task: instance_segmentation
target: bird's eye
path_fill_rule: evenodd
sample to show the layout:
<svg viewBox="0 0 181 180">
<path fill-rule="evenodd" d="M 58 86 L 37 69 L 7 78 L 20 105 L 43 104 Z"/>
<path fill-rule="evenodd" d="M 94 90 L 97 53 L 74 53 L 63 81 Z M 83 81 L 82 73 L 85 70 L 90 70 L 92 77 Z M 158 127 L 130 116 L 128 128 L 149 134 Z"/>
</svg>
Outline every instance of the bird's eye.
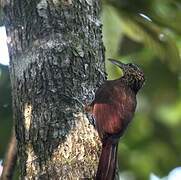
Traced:
<svg viewBox="0 0 181 180">
<path fill-rule="evenodd" d="M 130 62 L 129 67 L 135 70 L 137 70 L 138 69 L 136 65 L 132 63 L 131 64 Z"/>
</svg>

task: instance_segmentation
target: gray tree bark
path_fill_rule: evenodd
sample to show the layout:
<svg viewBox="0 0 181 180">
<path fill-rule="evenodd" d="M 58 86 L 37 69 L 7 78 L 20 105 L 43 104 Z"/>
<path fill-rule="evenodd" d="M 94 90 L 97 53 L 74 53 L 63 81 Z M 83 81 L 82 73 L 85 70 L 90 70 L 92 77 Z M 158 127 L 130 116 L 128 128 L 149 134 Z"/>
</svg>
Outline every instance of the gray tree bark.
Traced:
<svg viewBox="0 0 181 180">
<path fill-rule="evenodd" d="M 100 150 L 100 141 L 97 132 L 87 118 L 82 105 L 90 103 L 94 97 L 94 92 L 104 80 L 104 49 L 102 41 L 101 26 L 99 17 L 100 11 L 100 1 L 98 0 L 38 0 L 10 0 L 4 3 L 5 21 L 9 41 L 10 63 L 10 74 L 12 87 L 13 105 L 15 123 L 16 135 L 18 146 L 18 154 L 21 179 L 93 179 L 97 168 Z"/>
</svg>

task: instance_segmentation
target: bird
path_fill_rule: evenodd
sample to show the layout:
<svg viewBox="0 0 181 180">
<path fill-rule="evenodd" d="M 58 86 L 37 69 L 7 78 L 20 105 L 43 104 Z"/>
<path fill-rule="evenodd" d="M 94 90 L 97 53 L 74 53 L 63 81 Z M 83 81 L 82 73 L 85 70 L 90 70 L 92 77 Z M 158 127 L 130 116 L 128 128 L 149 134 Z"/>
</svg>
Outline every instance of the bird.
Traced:
<svg viewBox="0 0 181 180">
<path fill-rule="evenodd" d="M 122 69 L 123 74 L 120 78 L 113 80 L 106 80 L 98 89 L 95 93 L 95 98 L 89 106 L 89 111 L 90 111 L 95 122 L 95 127 L 97 130 L 102 143 L 102 149 L 101 154 L 99 160 L 98 167 L 95 179 L 98 180 L 112 180 L 115 178 L 117 159 L 117 153 L 118 143 L 120 138 L 124 133 L 127 128 L 128 124 L 130 123 L 133 118 L 135 111 L 137 103 L 136 99 L 136 95 L 143 85 L 145 81 L 144 73 L 136 64 L 130 63 L 125 64 L 118 60 L 112 59 L 107 59 L 112 63 Z"/>
</svg>

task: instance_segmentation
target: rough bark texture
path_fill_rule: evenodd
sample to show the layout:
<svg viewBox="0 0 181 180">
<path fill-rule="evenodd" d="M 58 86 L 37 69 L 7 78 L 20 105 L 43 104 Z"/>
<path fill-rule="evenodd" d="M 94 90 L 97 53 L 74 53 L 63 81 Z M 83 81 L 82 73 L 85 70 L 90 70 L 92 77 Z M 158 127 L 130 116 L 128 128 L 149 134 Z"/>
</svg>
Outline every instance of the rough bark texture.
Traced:
<svg viewBox="0 0 181 180">
<path fill-rule="evenodd" d="M 8 0 L 4 7 L 6 28 L 9 41 L 10 61 L 10 72 L 12 85 L 13 103 L 16 132 L 18 144 L 19 168 L 20 166 L 21 179 L 70 179 L 93 178 L 96 172 L 100 148 L 100 142 L 97 133 L 86 117 L 83 109 L 82 104 L 90 103 L 94 97 L 95 90 L 102 82 L 104 78 L 104 50 L 102 42 L 101 25 L 99 18 L 100 8 L 100 2 L 96 0 L 30 0 L 26 1 L 22 0 Z"/>
</svg>

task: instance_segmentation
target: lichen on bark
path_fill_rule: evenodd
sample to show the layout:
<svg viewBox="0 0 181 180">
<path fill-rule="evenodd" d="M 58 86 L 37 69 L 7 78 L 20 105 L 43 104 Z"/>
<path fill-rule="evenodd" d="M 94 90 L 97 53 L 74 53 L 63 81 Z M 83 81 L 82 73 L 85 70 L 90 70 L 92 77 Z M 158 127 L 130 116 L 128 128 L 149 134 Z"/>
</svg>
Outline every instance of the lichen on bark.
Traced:
<svg viewBox="0 0 181 180">
<path fill-rule="evenodd" d="M 18 143 L 19 164 L 22 179 L 66 179 L 93 178 L 95 174 L 97 166 L 100 149 L 100 142 L 96 131 L 87 119 L 83 110 L 82 104 L 88 104 L 93 100 L 95 91 L 104 80 L 104 49 L 102 41 L 101 23 L 99 18 L 100 10 L 100 1 L 96 0 L 61 1 L 49 0 L 32 1 L 14 0 L 9 0 L 4 8 L 5 16 L 5 23 L 7 30 L 7 34 L 11 41 L 9 42 L 10 62 L 10 72 L 12 88 L 13 104 L 16 132 Z"/>
</svg>

